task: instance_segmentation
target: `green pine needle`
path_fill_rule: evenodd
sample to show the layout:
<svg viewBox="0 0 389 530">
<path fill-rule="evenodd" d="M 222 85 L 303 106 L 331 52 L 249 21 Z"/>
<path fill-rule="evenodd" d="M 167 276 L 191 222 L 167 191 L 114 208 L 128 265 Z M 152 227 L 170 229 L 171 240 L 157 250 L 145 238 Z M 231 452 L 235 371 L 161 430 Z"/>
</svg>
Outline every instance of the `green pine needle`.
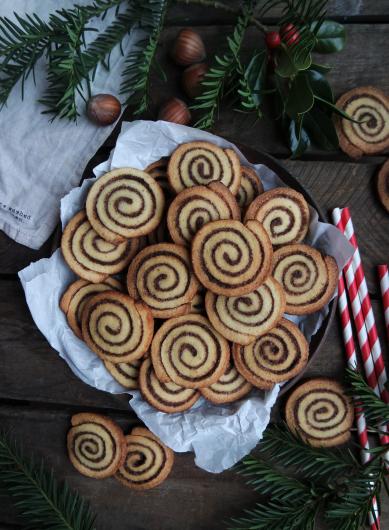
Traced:
<svg viewBox="0 0 389 530">
<path fill-rule="evenodd" d="M 354 397 L 356 405 L 363 404 L 363 410 L 367 421 L 370 425 L 375 426 L 379 424 L 389 424 L 389 405 L 385 403 L 379 398 L 365 381 L 362 375 L 358 371 L 347 369 L 346 375 L 347 380 L 351 387 L 351 392 Z"/>
<path fill-rule="evenodd" d="M 38 463 L 25 455 L 23 450 L 11 436 L 3 432 L 0 435 L 0 485 L 6 489 L 12 498 L 19 513 L 26 519 L 28 528 L 32 530 L 95 530 L 95 517 L 92 513 L 87 502 L 76 492 L 70 490 L 66 483 L 60 484 L 55 478 L 52 470 L 48 471 L 44 466 L 42 461 Z"/>
</svg>

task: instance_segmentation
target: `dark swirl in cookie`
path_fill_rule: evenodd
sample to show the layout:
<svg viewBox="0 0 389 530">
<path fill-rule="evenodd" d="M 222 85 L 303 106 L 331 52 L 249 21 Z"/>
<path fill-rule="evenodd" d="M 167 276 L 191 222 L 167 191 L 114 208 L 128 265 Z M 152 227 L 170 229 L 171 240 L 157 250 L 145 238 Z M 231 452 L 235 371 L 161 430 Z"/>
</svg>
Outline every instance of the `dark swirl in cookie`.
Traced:
<svg viewBox="0 0 389 530">
<path fill-rule="evenodd" d="M 107 291 L 93 296 L 87 301 L 82 314 L 82 332 L 83 338 L 89 348 L 105 361 L 110 361 L 114 363 L 132 362 L 141 357 L 147 350 L 153 337 L 154 323 L 150 309 L 143 303 L 137 302 L 125 294 L 113 291 Z"/>
<path fill-rule="evenodd" d="M 316 447 L 329 447 L 339 445 L 349 440 L 354 415 L 351 401 L 339 383 L 333 380 L 324 378 L 316 378 L 299 385 L 288 398 L 286 406 L 286 420 L 290 429 L 301 437 L 308 443 Z"/>
<path fill-rule="evenodd" d="M 213 384 L 208 387 L 200 389 L 200 393 L 207 399 L 215 404 L 230 403 L 242 398 L 252 389 L 252 385 L 240 374 L 232 364 L 230 364 L 225 372 L 216 383 Z"/>
<path fill-rule="evenodd" d="M 167 176 L 167 172 L 168 158 L 164 157 L 159 160 L 148 165 L 144 170 L 147 173 L 154 178 L 161 187 L 166 195 L 168 195 L 172 193 L 168 180 Z"/>
<path fill-rule="evenodd" d="M 266 332 L 277 324 L 283 315 L 285 308 L 285 296 L 281 286 L 273 277 L 268 277 L 263 284 L 249 294 L 230 297 L 223 295 L 217 295 L 209 291 L 206 293 L 205 302 L 206 312 L 212 324 L 224 337 L 233 342 L 240 344 L 248 344 L 254 341 L 256 337 Z"/>
<path fill-rule="evenodd" d="M 123 270 L 137 252 L 139 247 L 139 239 L 133 239 L 116 245 L 108 242 L 101 238 L 94 230 L 86 217 L 85 211 L 81 211 L 69 221 L 64 230 L 61 241 L 61 248 L 64 259 L 70 268 L 80 277 L 93 283 L 103 282 L 110 275 L 115 274 Z"/>
<path fill-rule="evenodd" d="M 358 158 L 364 154 L 373 154 L 380 153 L 389 148 L 389 98 L 380 90 L 374 87 L 368 86 L 352 89 L 341 96 L 336 105 L 354 119 L 353 120 L 337 117 L 336 124 L 341 149 L 354 158 Z"/>
<path fill-rule="evenodd" d="M 106 417 L 98 414 L 88 413 L 80 413 L 73 416 L 71 421 L 72 426 L 67 435 L 67 445 L 69 457 L 74 467 L 82 474 L 92 478 L 100 479 L 114 475 L 123 462 L 125 455 L 126 443 L 125 438 L 121 430 L 113 421 Z"/>
<path fill-rule="evenodd" d="M 127 285 L 129 293 L 134 299 L 140 299 L 148 305 L 154 317 L 159 318 L 168 318 L 189 312 L 191 302 L 198 290 L 199 285 L 192 271 L 189 252 L 184 246 L 166 243 L 161 243 L 156 245 L 152 245 L 142 250 L 131 263 L 127 276 Z"/>
<path fill-rule="evenodd" d="M 240 187 L 236 196 L 238 204 L 242 210 L 245 210 L 253 201 L 257 196 L 263 193 L 264 189 L 261 181 L 255 170 L 250 167 L 246 166 L 242 166 L 242 175 Z"/>
<path fill-rule="evenodd" d="M 169 448 L 157 437 L 145 428 L 137 427 L 132 430 L 131 434 L 126 436 L 127 447 L 127 451 L 123 465 L 118 470 L 115 476 L 120 482 L 130 489 L 139 490 L 144 490 L 154 488 L 163 482 L 169 474 L 172 468 L 174 461 L 174 452 Z"/>
<path fill-rule="evenodd" d="M 241 170 L 239 158 L 232 149 L 223 149 L 208 142 L 199 141 L 182 144 L 172 153 L 169 161 L 167 171 L 170 184 L 177 194 L 186 188 L 199 185 L 206 185 L 214 181 L 218 181 L 225 185 L 233 194 L 237 193 L 240 185 L 241 175 Z"/>
<path fill-rule="evenodd" d="M 89 191 L 86 202 L 86 210 L 89 221 L 96 232 L 107 241 L 117 243 L 128 238 L 132 238 L 148 234 L 158 226 L 163 214 L 165 201 L 163 191 L 154 178 L 143 171 L 131 168 L 122 168 L 110 172 L 97 179 Z"/>
<path fill-rule="evenodd" d="M 235 198 L 226 187 L 218 182 L 214 182 L 207 186 L 195 186 L 184 190 L 179 193 L 170 205 L 167 216 L 167 225 L 172 239 L 175 243 L 183 245 L 189 245 L 195 235 L 201 227 L 210 222 L 222 219 L 240 219 L 240 211 Z"/>
<path fill-rule="evenodd" d="M 174 318 L 164 322 L 152 340 L 151 355 L 152 363 L 158 379 L 163 382 L 171 381 L 185 388 L 199 388 L 208 386 L 217 381 L 226 370 L 230 356 L 229 346 L 227 341 L 214 329 L 206 318 L 200 315 L 192 314 Z"/>
<path fill-rule="evenodd" d="M 307 245 L 301 244 L 294 244 L 279 248 L 274 254 L 273 261 L 273 275 L 281 284 L 284 289 L 286 297 L 286 313 L 297 315 L 309 314 L 319 310 L 329 302 L 336 288 L 338 279 L 338 268 L 334 258 L 322 255 L 319 251 Z"/>
<path fill-rule="evenodd" d="M 106 368 L 115 380 L 121 384 L 124 388 L 129 389 L 136 389 L 139 387 L 138 382 L 140 363 L 141 365 L 141 359 L 138 359 L 132 362 L 122 363 L 113 363 L 109 361 L 103 361 Z"/>
<path fill-rule="evenodd" d="M 284 187 L 272 189 L 257 197 L 250 205 L 245 216 L 245 220 L 251 219 L 255 219 L 262 223 L 270 238 L 272 245 L 277 246 L 293 243 L 301 242 L 305 237 L 309 228 L 310 214 L 308 205 L 302 194 L 290 188 Z"/>
<path fill-rule="evenodd" d="M 257 288 L 266 278 L 270 272 L 272 256 L 272 247 L 268 236 L 264 228 L 258 221 L 250 220 L 244 226 L 241 222 L 234 220 L 212 221 L 202 227 L 195 236 L 192 243 L 192 263 L 196 276 L 205 287 L 214 293 L 229 296 L 236 296 L 248 293 Z"/>
<path fill-rule="evenodd" d="M 233 344 L 233 357 L 235 365 L 239 373 L 254 385 L 260 388 L 266 388 L 275 383 L 280 383 L 289 380 L 303 370 L 308 360 L 309 346 L 304 336 L 295 324 L 286 319 L 282 319 L 279 323 L 267 332 L 257 337 L 255 341 L 249 344 L 244 346 L 237 344 Z"/>
<path fill-rule="evenodd" d="M 139 375 L 139 386 L 143 397 L 149 404 L 161 412 L 170 413 L 182 412 L 192 407 L 195 402 L 199 399 L 200 395 L 198 391 L 194 389 L 186 388 L 180 386 L 173 382 L 162 382 L 157 378 L 150 358 L 144 358 Z"/>
</svg>

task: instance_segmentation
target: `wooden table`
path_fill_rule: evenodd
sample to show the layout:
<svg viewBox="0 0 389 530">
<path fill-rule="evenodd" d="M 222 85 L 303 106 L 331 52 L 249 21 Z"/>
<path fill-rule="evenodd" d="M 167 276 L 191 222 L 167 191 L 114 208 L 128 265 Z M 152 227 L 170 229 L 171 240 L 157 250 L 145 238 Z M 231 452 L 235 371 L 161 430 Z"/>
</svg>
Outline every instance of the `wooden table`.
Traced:
<svg viewBox="0 0 389 530">
<path fill-rule="evenodd" d="M 192 454 L 179 454 L 171 476 L 161 487 L 147 493 L 132 493 L 114 480 L 95 481 L 82 477 L 73 469 L 66 456 L 65 437 L 71 415 L 76 411 L 91 410 L 108 414 L 127 430 L 138 420 L 129 410 L 127 397 L 110 395 L 90 388 L 74 376 L 68 367 L 49 346 L 32 321 L 16 272 L 31 262 L 50 254 L 52 241 L 48 241 L 38 252 L 16 244 L 0 232 L 0 425 L 10 428 L 29 450 L 44 457 L 46 463 L 54 468 L 58 477 L 65 479 L 91 502 L 92 507 L 98 515 L 97 527 L 106 530 L 208 530 L 226 527 L 222 521 L 248 507 L 256 500 L 256 495 L 232 471 L 217 475 L 208 474 L 194 466 Z M 335 206 L 349 205 L 354 219 L 379 328 L 382 332 L 381 308 L 375 270 L 377 263 L 389 262 L 389 216 L 378 203 L 374 187 L 374 175 L 385 156 L 366 157 L 354 162 L 341 152 L 328 153 L 313 149 L 300 161 L 287 160 L 288 153 L 274 125 L 265 120 L 251 127 L 249 118 L 223 109 L 215 129 L 216 133 L 283 159 L 287 167 L 309 191 L 327 213 Z M 340 0 L 330 2 L 329 15 L 346 24 L 347 44 L 343 53 L 323 57 L 333 67 L 330 78 L 336 96 L 358 85 L 374 85 L 389 93 L 388 57 L 389 2 L 385 0 Z M 167 86 L 157 79 L 153 84 L 153 103 L 156 108 L 165 98 L 174 94 L 180 95 L 178 87 L 179 70 L 166 59 L 171 41 L 183 25 L 195 25 L 204 38 L 210 56 L 220 48 L 225 34 L 230 30 L 231 17 L 217 11 L 193 7 L 176 7 L 171 10 L 160 53 L 160 59 L 166 66 L 169 82 Z M 325 346 L 310 367 L 308 375 L 342 378 L 344 363 L 339 324 L 334 322 Z M 20 528 L 18 520 L 8 498 L 0 493 L 0 528 L 4 530 Z M 389 503 L 384 503 L 381 527 L 389 527 Z M 251 48 L 255 38 L 261 46 L 261 37 L 254 28 L 247 33 Z M 274 420 L 279 416 L 279 404 L 274 412 Z M 265 21 L 270 24 L 275 23 L 275 18 Z M 113 145 L 112 137 L 107 145 Z M 326 528 L 320 522 L 318 528 Z"/>
</svg>

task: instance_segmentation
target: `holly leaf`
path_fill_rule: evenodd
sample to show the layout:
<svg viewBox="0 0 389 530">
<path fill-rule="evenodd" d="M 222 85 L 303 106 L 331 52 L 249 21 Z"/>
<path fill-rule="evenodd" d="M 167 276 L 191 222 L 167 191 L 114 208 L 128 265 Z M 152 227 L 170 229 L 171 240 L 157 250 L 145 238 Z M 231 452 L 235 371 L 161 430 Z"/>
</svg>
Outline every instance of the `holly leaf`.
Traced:
<svg viewBox="0 0 389 530">
<path fill-rule="evenodd" d="M 255 54 L 250 61 L 245 71 L 245 76 L 247 84 L 251 91 L 251 95 L 254 102 L 257 106 L 261 105 L 263 98 L 263 90 L 264 82 L 266 77 L 267 65 L 267 53 L 264 51 Z"/>
<path fill-rule="evenodd" d="M 312 61 L 310 68 L 311 69 L 316 71 L 322 74 L 327 74 L 332 68 L 331 66 L 322 64 L 314 63 Z"/>
<path fill-rule="evenodd" d="M 317 95 L 326 100 L 332 103 L 334 100 L 332 90 L 326 78 L 319 72 L 313 69 L 310 69 L 305 72 L 305 74 L 307 77 L 313 93 L 315 95 Z"/>
<path fill-rule="evenodd" d="M 364 121 L 362 120 L 356 120 L 354 119 L 349 115 L 341 109 L 336 106 L 336 105 L 317 95 L 314 95 L 315 100 L 316 100 L 326 106 L 330 109 L 336 114 L 346 119 L 355 123 L 361 123 Z"/>
<path fill-rule="evenodd" d="M 343 25 L 334 21 L 327 20 L 323 22 L 318 31 L 316 35 L 316 41 L 314 47 L 314 51 L 321 53 L 332 53 L 341 51 L 344 47 L 345 41 L 345 29 Z"/>
<path fill-rule="evenodd" d="M 281 46 L 275 50 L 275 55 L 276 65 L 275 73 L 281 77 L 288 78 L 293 76 L 297 74 L 298 70 L 295 65 L 291 56 L 285 46 Z"/>
<path fill-rule="evenodd" d="M 304 73 L 300 73 L 292 80 L 286 104 L 286 112 L 291 118 L 295 118 L 297 115 L 302 114 L 310 110 L 314 103 L 314 95 L 307 76 Z"/>
<path fill-rule="evenodd" d="M 287 122 L 287 138 L 290 150 L 292 154 L 291 157 L 293 158 L 297 158 L 303 154 L 310 145 L 310 139 L 307 133 L 303 127 L 303 118 L 301 117 L 296 120 L 292 119 Z"/>
<path fill-rule="evenodd" d="M 311 139 L 320 147 L 329 151 L 336 150 L 339 146 L 339 142 L 335 126 L 332 119 L 325 113 L 315 105 L 311 110 L 304 115 L 304 129 L 308 132 Z"/>
</svg>

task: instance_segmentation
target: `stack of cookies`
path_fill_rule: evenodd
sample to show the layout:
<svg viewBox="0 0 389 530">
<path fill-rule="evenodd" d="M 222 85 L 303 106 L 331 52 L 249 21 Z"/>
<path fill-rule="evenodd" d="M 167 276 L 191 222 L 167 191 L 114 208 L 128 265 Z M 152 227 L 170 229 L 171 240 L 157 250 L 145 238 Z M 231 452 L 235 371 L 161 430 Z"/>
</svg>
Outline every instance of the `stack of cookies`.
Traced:
<svg viewBox="0 0 389 530">
<path fill-rule="evenodd" d="M 284 314 L 303 315 L 317 311 L 329 302 L 337 284 L 338 270 L 334 259 L 303 243 L 309 228 L 310 212 L 304 197 L 292 189 L 283 187 L 264 192 L 260 177 L 252 168 L 242 166 L 236 152 L 205 142 L 191 142 L 180 145 L 169 158 L 164 158 L 141 171 L 130 168 L 117 169 L 102 176 L 90 187 L 85 208 L 70 220 L 64 231 L 61 244 L 64 257 L 69 267 L 81 278 L 67 287 L 60 304 L 72 329 L 102 360 L 113 377 L 128 389 L 139 388 L 145 400 L 159 411 L 173 413 L 187 410 L 202 396 L 214 403 L 227 403 L 242 398 L 254 387 L 266 390 L 295 376 L 306 366 L 309 350 L 308 343 L 296 325 L 285 318 Z"/>
</svg>

